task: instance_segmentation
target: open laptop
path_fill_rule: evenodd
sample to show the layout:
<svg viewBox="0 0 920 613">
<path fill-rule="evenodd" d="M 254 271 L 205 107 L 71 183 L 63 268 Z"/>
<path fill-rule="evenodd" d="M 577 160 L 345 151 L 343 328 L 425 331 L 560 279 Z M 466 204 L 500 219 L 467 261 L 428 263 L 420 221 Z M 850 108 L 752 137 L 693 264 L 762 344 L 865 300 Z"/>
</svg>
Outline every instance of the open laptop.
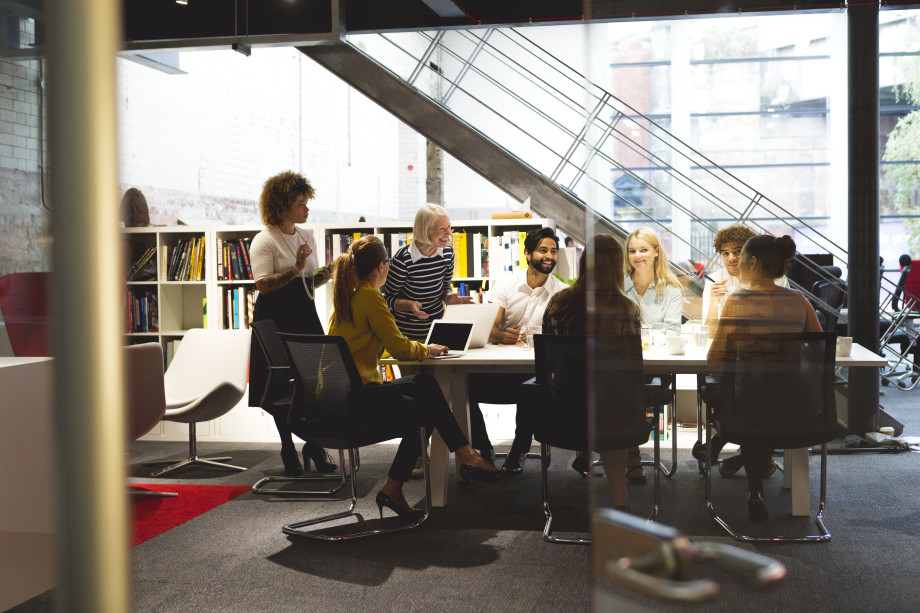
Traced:
<svg viewBox="0 0 920 613">
<path fill-rule="evenodd" d="M 449 353 L 439 356 L 431 356 L 427 359 L 438 359 L 458 357 L 464 354 L 469 347 L 472 334 L 476 321 L 447 321 L 440 319 L 432 322 L 425 344 L 436 344 L 448 347 Z"/>
<path fill-rule="evenodd" d="M 445 311 L 443 320 L 450 321 L 471 320 L 476 322 L 469 347 L 474 348 L 484 347 L 488 343 L 489 335 L 500 308 L 500 304 L 487 302 L 480 304 L 461 304 L 447 305 Z"/>
</svg>

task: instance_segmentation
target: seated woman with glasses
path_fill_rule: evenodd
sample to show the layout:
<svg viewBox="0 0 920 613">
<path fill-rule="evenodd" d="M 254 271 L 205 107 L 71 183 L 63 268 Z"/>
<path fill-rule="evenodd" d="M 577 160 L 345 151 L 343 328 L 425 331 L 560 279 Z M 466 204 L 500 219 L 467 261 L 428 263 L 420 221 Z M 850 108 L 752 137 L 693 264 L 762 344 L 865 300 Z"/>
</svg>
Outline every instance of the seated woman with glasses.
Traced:
<svg viewBox="0 0 920 613">
<path fill-rule="evenodd" d="M 446 353 L 449 348 L 439 345 L 426 345 L 409 339 L 401 333 L 380 291 L 386 280 L 391 264 L 382 241 L 375 236 L 367 236 L 354 241 L 347 252 L 336 260 L 333 275 L 333 299 L 334 311 L 330 319 L 330 334 L 344 336 L 364 385 L 383 385 L 378 361 L 385 351 L 398 360 L 421 360 Z M 433 377 L 420 373 L 396 381 L 413 380 L 417 389 L 411 423 L 406 422 L 407 430 L 423 424 L 429 436 L 434 426 L 450 450 L 456 453 L 462 463 L 460 471 L 463 478 L 494 482 L 501 478 L 501 472 L 477 453 L 468 443 Z M 405 499 L 402 490 L 421 451 L 419 437 L 410 435 L 402 439 L 384 484 L 376 498 L 378 508 L 389 507 L 402 519 L 416 522 L 425 512 L 412 508 Z M 405 408 L 397 406 L 362 406 L 369 420 L 379 420 L 391 414 L 393 419 L 405 419 Z"/>
<path fill-rule="evenodd" d="M 594 326 L 591 333 L 609 335 L 640 334 L 639 308 L 623 292 L 624 283 L 623 250 L 615 238 L 609 235 L 594 235 L 594 266 L 590 274 L 587 265 L 587 250 L 582 252 L 579 262 L 579 276 L 571 287 L 560 291 L 551 298 L 544 313 L 542 334 L 579 335 L 588 335 L 587 316 L 587 290 L 589 274 L 594 284 Z M 620 510 L 629 510 L 629 498 L 626 486 L 626 473 L 627 449 L 599 451 L 613 496 L 613 505 Z M 572 466 L 577 471 L 587 476 L 589 468 L 587 452 L 579 452 Z"/>
<path fill-rule="evenodd" d="M 740 279 L 744 287 L 727 298 L 706 359 L 713 372 L 719 372 L 729 358 L 727 344 L 728 335 L 744 334 L 759 335 L 794 333 L 821 332 L 821 327 L 814 309 L 801 292 L 779 286 L 776 280 L 784 275 L 789 261 L 795 254 L 795 242 L 788 236 L 757 235 L 751 238 L 744 245 L 738 264 Z M 749 485 L 748 506 L 750 519 L 755 522 L 767 520 L 768 513 L 764 502 L 762 476 L 766 456 L 771 455 L 773 450 L 752 444 L 742 444 L 741 455 Z M 750 361 L 757 361 L 757 352 L 763 349 L 750 343 Z M 713 411 L 718 418 L 718 394 L 714 394 Z"/>
</svg>

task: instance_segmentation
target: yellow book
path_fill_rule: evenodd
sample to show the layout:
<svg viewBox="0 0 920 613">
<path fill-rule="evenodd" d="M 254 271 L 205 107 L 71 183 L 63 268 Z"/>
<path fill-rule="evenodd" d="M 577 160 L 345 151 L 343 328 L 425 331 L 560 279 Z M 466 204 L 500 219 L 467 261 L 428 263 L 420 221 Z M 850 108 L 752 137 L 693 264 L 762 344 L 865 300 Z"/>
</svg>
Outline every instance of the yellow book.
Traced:
<svg viewBox="0 0 920 613">
<path fill-rule="evenodd" d="M 460 277 L 460 261 L 459 257 L 460 239 L 460 234 L 455 231 L 452 235 L 452 247 L 454 254 L 454 264 L 453 277 Z"/>
<path fill-rule="evenodd" d="M 197 271 L 196 280 L 200 281 L 204 280 L 204 270 L 203 272 L 204 264 L 205 240 L 204 235 L 200 239 L 200 243 L 197 264 Z"/>
<path fill-rule="evenodd" d="M 467 256 L 468 258 L 468 236 L 466 232 L 459 233 L 459 253 L 455 252 L 455 264 L 458 258 L 459 260 L 459 277 L 466 277 L 470 276 L 468 269 Z"/>
<path fill-rule="evenodd" d="M 356 240 L 360 239 L 362 237 L 362 233 L 360 232 L 354 232 L 353 235 L 353 239 Z"/>
<path fill-rule="evenodd" d="M 520 262 L 520 269 L 527 269 L 527 262 L 525 254 L 525 243 L 527 232 L 521 231 L 519 235 L 518 245 Z"/>
</svg>

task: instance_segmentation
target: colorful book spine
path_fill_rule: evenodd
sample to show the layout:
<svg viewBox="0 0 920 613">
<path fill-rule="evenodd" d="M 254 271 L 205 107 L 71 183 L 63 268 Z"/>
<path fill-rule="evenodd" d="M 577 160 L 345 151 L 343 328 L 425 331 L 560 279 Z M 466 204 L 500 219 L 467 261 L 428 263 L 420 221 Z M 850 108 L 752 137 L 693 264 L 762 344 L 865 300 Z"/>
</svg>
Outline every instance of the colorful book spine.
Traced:
<svg viewBox="0 0 920 613">
<path fill-rule="evenodd" d="M 246 272 L 246 277 L 249 281 L 254 279 L 249 256 L 250 244 L 250 240 L 248 237 L 240 239 L 241 251 L 242 254 Z"/>
</svg>

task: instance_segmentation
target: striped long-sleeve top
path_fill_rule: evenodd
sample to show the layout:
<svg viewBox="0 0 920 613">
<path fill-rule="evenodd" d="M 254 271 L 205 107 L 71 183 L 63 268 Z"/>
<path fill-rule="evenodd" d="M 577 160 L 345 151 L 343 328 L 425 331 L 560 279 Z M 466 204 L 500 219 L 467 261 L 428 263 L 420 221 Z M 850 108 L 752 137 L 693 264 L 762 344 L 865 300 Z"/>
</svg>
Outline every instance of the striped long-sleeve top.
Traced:
<svg viewBox="0 0 920 613">
<path fill-rule="evenodd" d="M 444 306 L 443 299 L 452 277 L 454 265 L 454 253 L 451 247 L 440 249 L 430 257 L 423 256 L 414 243 L 399 248 L 393 257 L 387 279 L 383 289 L 387 304 L 393 314 L 399 329 L 405 336 L 413 340 L 424 341 L 427 336 L 431 321 L 442 317 Z M 428 315 L 427 319 L 420 319 L 411 312 L 397 310 L 394 305 L 399 298 L 419 302 L 422 310 Z"/>
</svg>

